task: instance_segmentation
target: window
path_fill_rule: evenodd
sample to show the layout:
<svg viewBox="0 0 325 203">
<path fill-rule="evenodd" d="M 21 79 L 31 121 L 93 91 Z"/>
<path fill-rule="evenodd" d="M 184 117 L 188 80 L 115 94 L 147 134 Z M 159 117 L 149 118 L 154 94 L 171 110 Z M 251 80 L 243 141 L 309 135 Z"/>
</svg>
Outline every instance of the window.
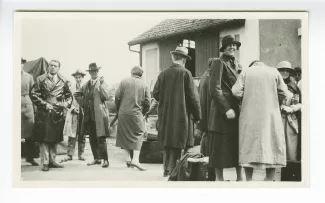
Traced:
<svg viewBox="0 0 325 203">
<path fill-rule="evenodd" d="M 195 41 L 190 40 L 188 39 L 184 39 L 183 42 L 182 46 L 189 48 L 191 48 L 195 49 Z"/>
</svg>

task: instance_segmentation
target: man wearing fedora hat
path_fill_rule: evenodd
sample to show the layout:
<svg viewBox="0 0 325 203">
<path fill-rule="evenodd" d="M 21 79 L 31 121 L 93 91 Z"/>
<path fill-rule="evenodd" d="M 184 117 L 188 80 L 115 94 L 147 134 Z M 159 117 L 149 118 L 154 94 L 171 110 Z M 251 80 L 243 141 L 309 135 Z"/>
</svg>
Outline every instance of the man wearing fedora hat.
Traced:
<svg viewBox="0 0 325 203">
<path fill-rule="evenodd" d="M 83 111 L 81 107 L 74 97 L 74 99 L 71 108 L 68 110 L 65 122 L 64 131 L 63 131 L 65 136 L 66 134 L 69 138 L 68 143 L 67 157 L 62 160 L 61 162 L 69 161 L 73 159 L 73 157 L 75 150 L 76 143 L 78 140 L 78 159 L 85 162 L 85 158 L 82 156 L 84 152 L 85 144 L 85 138 L 83 133 L 80 133 L 81 127 L 82 125 Z M 72 74 L 76 81 L 76 84 L 71 86 L 70 89 L 72 93 L 72 94 L 81 88 L 82 86 L 83 79 L 85 75 L 79 68 L 75 73 Z"/>
<path fill-rule="evenodd" d="M 210 70 L 210 77 L 209 88 L 211 99 L 212 99 L 210 107 L 208 123 L 208 130 L 207 143 L 209 143 L 209 167 L 216 169 L 216 177 L 218 181 L 223 181 L 223 168 L 229 168 L 236 167 L 237 177 L 237 182 L 242 180 L 242 171 L 239 166 L 238 153 L 238 129 L 239 107 L 240 101 L 232 93 L 231 89 L 237 79 L 239 70 L 241 70 L 240 65 L 235 57 L 235 51 L 239 49 L 241 43 L 235 39 L 232 35 L 228 35 L 222 38 L 222 46 L 219 51 L 224 53 L 218 58 L 214 58 L 211 63 Z"/>
<path fill-rule="evenodd" d="M 186 150 L 194 145 L 194 122 L 198 122 L 201 118 L 200 102 L 198 92 L 194 82 L 190 71 L 185 68 L 186 61 L 192 59 L 188 54 L 187 48 L 178 46 L 175 51 L 170 52 L 173 63 L 171 66 L 160 73 L 153 90 L 153 97 L 159 102 L 158 107 L 158 139 L 161 145 L 164 149 L 163 159 L 164 173 L 164 177 L 168 176 L 172 172 L 176 165 L 176 161 L 181 157 L 181 152 L 184 148 Z"/>
<path fill-rule="evenodd" d="M 113 98 L 113 95 L 111 95 L 105 82 L 103 77 L 99 77 L 98 75 L 100 67 L 97 66 L 96 63 L 91 63 L 87 72 L 89 72 L 91 79 L 87 82 L 79 89 L 73 94 L 77 100 L 82 106 L 84 113 L 83 123 L 81 133 L 85 133 L 85 129 L 88 131 L 90 144 L 94 159 L 95 160 L 87 164 L 90 166 L 93 165 L 101 164 L 101 158 L 103 161 L 102 167 L 106 169 L 109 165 L 108 158 L 106 141 L 106 137 L 109 136 L 109 114 L 108 109 L 105 103 L 108 100 Z"/>
</svg>

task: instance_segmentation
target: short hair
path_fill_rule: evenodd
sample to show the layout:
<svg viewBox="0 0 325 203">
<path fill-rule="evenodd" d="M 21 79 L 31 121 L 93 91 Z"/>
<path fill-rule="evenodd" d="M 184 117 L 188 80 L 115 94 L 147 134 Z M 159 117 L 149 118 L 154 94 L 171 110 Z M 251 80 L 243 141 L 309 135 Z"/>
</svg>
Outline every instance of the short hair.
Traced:
<svg viewBox="0 0 325 203">
<path fill-rule="evenodd" d="M 51 60 L 49 64 L 52 62 L 54 62 L 58 63 L 58 64 L 60 68 L 61 64 L 58 60 Z"/>
<path fill-rule="evenodd" d="M 294 69 L 296 73 L 301 73 L 302 71 L 300 67 L 295 67 Z"/>
<path fill-rule="evenodd" d="M 133 67 L 131 71 L 132 76 L 133 75 L 136 75 L 140 77 L 142 77 L 144 71 L 143 70 L 141 66 L 136 65 L 136 66 Z"/>
</svg>

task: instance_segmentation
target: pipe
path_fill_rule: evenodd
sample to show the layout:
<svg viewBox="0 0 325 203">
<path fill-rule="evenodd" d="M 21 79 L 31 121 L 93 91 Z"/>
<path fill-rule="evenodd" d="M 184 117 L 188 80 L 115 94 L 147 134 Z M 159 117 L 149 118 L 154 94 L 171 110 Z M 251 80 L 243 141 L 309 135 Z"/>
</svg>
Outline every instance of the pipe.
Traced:
<svg viewBox="0 0 325 203">
<path fill-rule="evenodd" d="M 139 55 L 140 66 L 142 66 L 142 62 L 141 53 L 141 44 L 140 47 L 140 51 L 133 50 L 131 49 L 131 45 L 129 45 L 129 50 L 132 52 L 138 53 Z"/>
</svg>

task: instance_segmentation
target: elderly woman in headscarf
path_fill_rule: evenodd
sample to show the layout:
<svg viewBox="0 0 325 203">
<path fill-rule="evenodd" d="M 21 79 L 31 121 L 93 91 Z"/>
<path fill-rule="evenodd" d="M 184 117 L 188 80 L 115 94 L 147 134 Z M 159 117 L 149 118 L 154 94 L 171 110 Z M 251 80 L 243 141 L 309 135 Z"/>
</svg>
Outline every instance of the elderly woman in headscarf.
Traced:
<svg viewBox="0 0 325 203">
<path fill-rule="evenodd" d="M 301 104 L 300 99 L 299 90 L 296 84 L 290 80 L 290 74 L 294 72 L 294 70 L 291 65 L 288 61 L 281 61 L 277 66 L 278 70 L 282 76 L 284 81 L 288 87 L 287 96 L 286 100 L 280 104 L 281 108 L 281 113 L 284 126 L 285 135 L 286 141 L 287 161 L 298 161 L 298 135 L 299 131 L 298 122 L 296 114 L 301 108 Z"/>
<path fill-rule="evenodd" d="M 139 162 L 140 151 L 142 144 L 143 140 L 143 136 L 145 132 L 145 122 L 144 115 L 148 112 L 150 105 L 150 95 L 149 91 L 144 82 L 142 78 L 143 73 L 143 69 L 139 66 L 134 66 L 131 71 L 131 77 L 126 78 L 121 81 L 121 83 L 116 91 L 115 100 L 116 107 L 118 112 L 118 120 L 119 118 L 117 129 L 116 146 L 120 147 L 124 150 L 126 159 L 126 165 L 129 167 L 135 167 L 142 171 L 146 170 Z M 130 152 L 133 151 L 133 157 L 131 161 Z"/>
</svg>

